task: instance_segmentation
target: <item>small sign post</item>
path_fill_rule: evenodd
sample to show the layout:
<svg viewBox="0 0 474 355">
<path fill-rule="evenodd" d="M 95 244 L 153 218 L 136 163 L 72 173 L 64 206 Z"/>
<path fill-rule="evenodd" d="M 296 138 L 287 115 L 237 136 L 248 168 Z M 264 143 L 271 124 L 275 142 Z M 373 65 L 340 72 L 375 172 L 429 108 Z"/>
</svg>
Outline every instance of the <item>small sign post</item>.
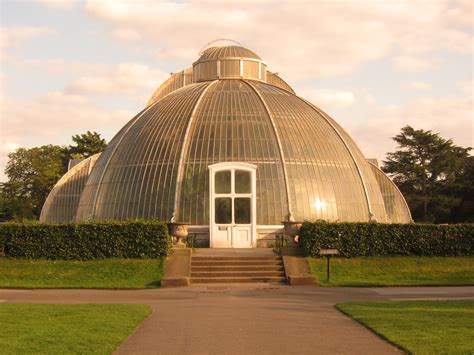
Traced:
<svg viewBox="0 0 474 355">
<path fill-rule="evenodd" d="M 320 255 L 325 256 L 327 260 L 327 279 L 328 283 L 330 279 L 330 260 L 331 256 L 336 255 L 340 254 L 339 253 L 337 249 L 320 249 Z"/>
</svg>

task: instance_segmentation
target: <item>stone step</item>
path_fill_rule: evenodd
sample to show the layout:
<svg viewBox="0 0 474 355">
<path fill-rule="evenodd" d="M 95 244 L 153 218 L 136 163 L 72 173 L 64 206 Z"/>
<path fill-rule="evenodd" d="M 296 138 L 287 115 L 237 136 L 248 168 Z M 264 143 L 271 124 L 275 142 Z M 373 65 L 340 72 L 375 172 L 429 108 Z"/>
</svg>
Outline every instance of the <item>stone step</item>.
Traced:
<svg viewBox="0 0 474 355">
<path fill-rule="evenodd" d="M 281 256 L 275 255 L 267 255 L 263 256 L 247 255 L 193 255 L 191 259 L 191 275 L 190 282 L 194 284 L 199 283 L 282 283 L 286 282 L 286 276 Z"/>
<path fill-rule="evenodd" d="M 191 261 L 191 267 L 196 266 L 282 266 L 282 260 L 271 260 L 267 261 L 253 260 L 236 260 L 222 261 L 220 260 L 216 261 L 212 261 L 207 260 L 203 261 L 197 261 L 193 259 Z"/>
<path fill-rule="evenodd" d="M 191 284 L 210 283 L 286 283 L 286 277 L 221 277 L 217 278 L 201 277 L 192 277 L 190 282 Z"/>
<path fill-rule="evenodd" d="M 192 256 L 192 260 L 195 261 L 281 261 L 281 257 L 279 256 Z"/>
<path fill-rule="evenodd" d="M 212 271 L 200 272 L 191 271 L 191 278 L 206 278 L 239 277 L 246 277 L 244 278 L 251 277 L 285 277 L 285 273 L 281 271 L 222 271 Z"/>
<path fill-rule="evenodd" d="M 194 265 L 191 267 L 191 271 L 201 272 L 221 270 L 224 271 L 284 271 L 283 265 L 269 266 L 268 265 L 262 266 L 247 265 L 243 266 L 214 266 L 216 265 L 210 266 L 198 266 Z"/>
</svg>

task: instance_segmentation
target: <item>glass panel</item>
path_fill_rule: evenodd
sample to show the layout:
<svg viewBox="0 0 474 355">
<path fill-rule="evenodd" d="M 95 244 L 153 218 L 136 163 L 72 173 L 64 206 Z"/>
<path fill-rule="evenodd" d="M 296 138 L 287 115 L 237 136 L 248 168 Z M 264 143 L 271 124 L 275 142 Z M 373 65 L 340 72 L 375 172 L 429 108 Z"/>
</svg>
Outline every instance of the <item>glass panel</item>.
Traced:
<svg viewBox="0 0 474 355">
<path fill-rule="evenodd" d="M 251 174 L 249 171 L 237 170 L 235 172 L 235 193 L 251 193 Z"/>
<path fill-rule="evenodd" d="M 251 215 L 251 202 L 250 198 L 235 198 L 234 201 L 235 219 L 235 223 L 238 224 L 250 224 L 251 222 L 250 213 Z"/>
<path fill-rule="evenodd" d="M 215 173 L 215 193 L 231 193 L 231 171 L 220 171 Z"/>
<path fill-rule="evenodd" d="M 256 211 L 256 223 L 264 225 L 278 225 L 289 211 L 286 202 L 286 192 L 280 155 L 273 128 L 264 105 L 260 99 L 249 85 L 239 80 L 221 80 L 209 88 L 197 108 L 189 130 L 189 148 L 186 152 L 184 159 L 186 179 L 182 179 L 180 188 L 183 193 L 180 196 L 178 217 L 195 225 L 207 225 L 209 221 L 209 213 L 215 213 L 209 210 L 209 165 L 229 161 L 236 160 L 257 165 L 256 190 L 254 191 L 259 207 Z M 284 116 L 283 120 L 290 116 Z M 216 186 L 212 186 L 213 192 Z"/>
<path fill-rule="evenodd" d="M 216 198 L 215 201 L 215 223 L 220 224 L 228 224 L 232 223 L 231 206 L 231 198 Z"/>
</svg>

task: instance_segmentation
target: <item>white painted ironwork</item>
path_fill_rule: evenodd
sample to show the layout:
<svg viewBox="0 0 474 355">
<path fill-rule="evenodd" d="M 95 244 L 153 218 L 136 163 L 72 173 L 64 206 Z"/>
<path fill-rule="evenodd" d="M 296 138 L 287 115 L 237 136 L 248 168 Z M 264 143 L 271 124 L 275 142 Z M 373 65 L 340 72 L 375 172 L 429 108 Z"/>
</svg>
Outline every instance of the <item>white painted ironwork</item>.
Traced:
<svg viewBox="0 0 474 355">
<path fill-rule="evenodd" d="M 186 130 L 184 135 L 184 139 L 179 159 L 178 168 L 178 173 L 176 183 L 175 197 L 174 208 L 173 216 L 176 216 L 178 210 L 178 206 L 181 196 L 181 188 L 183 177 L 184 164 L 183 163 L 185 154 L 187 151 L 189 144 L 189 131 L 197 110 L 201 101 L 205 94 L 217 81 L 211 81 L 207 86 L 202 92 L 194 107 L 187 124 Z"/>
<path fill-rule="evenodd" d="M 228 247 L 249 248 L 257 246 L 257 233 L 256 229 L 257 225 L 256 202 L 256 165 L 240 162 L 226 162 L 215 164 L 209 166 L 209 185 L 210 217 L 209 221 L 210 243 L 210 247 L 216 248 L 221 247 Z M 251 224 L 239 224 L 235 222 L 234 204 L 235 198 L 250 198 L 251 202 L 250 220 Z M 231 214 L 232 218 L 231 223 L 216 223 L 215 218 L 215 199 L 220 197 L 227 198 L 231 198 Z M 216 193 L 215 188 L 215 173 L 224 171 L 231 171 L 231 189 L 230 193 Z M 242 170 L 250 173 L 250 177 L 251 189 L 250 193 L 237 193 L 235 190 L 235 171 Z M 250 237 L 247 243 L 242 244 L 239 236 L 240 232 L 250 233 Z M 219 241 L 219 235 L 226 234 L 226 242 Z"/>
<path fill-rule="evenodd" d="M 276 138 L 279 151 L 280 155 L 280 158 L 284 176 L 285 187 L 287 200 L 288 212 L 288 217 L 287 217 L 289 221 L 294 221 L 291 205 L 289 188 L 288 181 L 288 175 L 286 167 L 285 158 L 282 146 L 280 137 L 277 129 L 272 115 L 265 100 L 255 87 L 248 81 L 244 80 L 244 82 L 250 86 L 257 95 L 261 101 L 265 108 L 273 129 Z"/>
<path fill-rule="evenodd" d="M 371 203 L 366 184 L 365 180 L 361 171 L 361 169 L 352 151 L 342 135 L 336 127 L 329 121 L 325 115 L 325 113 L 321 111 L 316 107 L 312 104 L 303 98 L 299 98 L 304 101 L 324 119 L 331 127 L 340 139 L 344 145 L 350 155 L 352 160 L 355 164 L 358 175 L 362 183 L 363 188 L 367 204 L 369 219 L 370 221 L 374 221 L 375 217 L 371 207 Z"/>
</svg>

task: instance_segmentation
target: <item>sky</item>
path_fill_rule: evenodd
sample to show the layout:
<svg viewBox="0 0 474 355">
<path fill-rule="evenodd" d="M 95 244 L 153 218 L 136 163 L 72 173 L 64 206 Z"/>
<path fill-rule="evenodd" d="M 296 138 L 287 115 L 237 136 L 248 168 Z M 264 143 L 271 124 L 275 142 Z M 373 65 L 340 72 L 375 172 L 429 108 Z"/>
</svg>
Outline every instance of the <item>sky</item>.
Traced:
<svg viewBox="0 0 474 355">
<path fill-rule="evenodd" d="M 474 32 L 473 0 L 447 1 L 427 0 L 387 1 L 271 1 L 267 0 L 209 1 L 99 0 L 86 1 L 38 0 L 23 1 L 0 0 L 0 181 L 7 180 L 3 172 L 9 153 L 20 147 L 31 147 L 49 144 L 68 145 L 73 134 L 96 131 L 109 141 L 120 128 L 145 106 L 152 94 L 169 75 L 191 65 L 202 48 L 215 39 L 230 38 L 259 54 L 272 72 L 276 72 L 291 85 L 298 95 L 308 99 L 328 113 L 349 132 L 367 157 L 382 159 L 397 147 L 392 139 L 406 125 L 435 132 L 461 146 L 474 146 L 473 68 Z"/>
</svg>

